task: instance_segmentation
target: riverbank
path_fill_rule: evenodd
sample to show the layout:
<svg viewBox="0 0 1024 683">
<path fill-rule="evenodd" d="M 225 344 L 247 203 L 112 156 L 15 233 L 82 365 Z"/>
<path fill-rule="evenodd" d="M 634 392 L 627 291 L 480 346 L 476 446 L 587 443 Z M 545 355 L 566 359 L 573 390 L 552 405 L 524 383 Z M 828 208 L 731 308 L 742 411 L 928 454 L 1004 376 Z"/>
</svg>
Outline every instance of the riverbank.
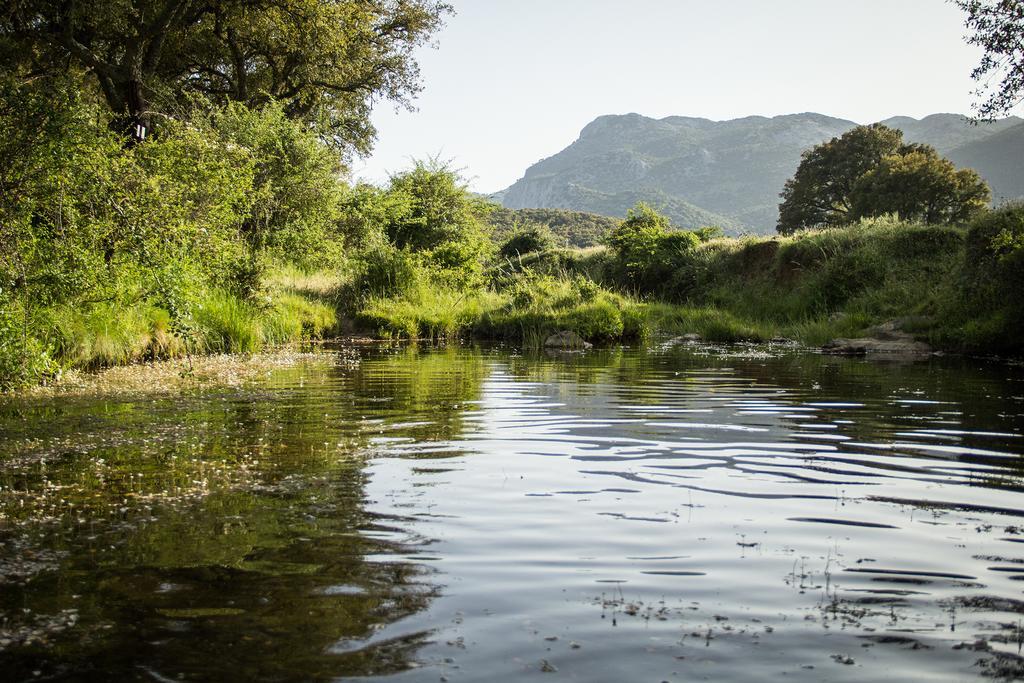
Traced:
<svg viewBox="0 0 1024 683">
<path fill-rule="evenodd" d="M 556 330 L 571 330 L 592 343 L 631 341 L 659 334 L 694 334 L 712 342 L 763 341 L 784 337 L 808 346 L 822 346 L 835 338 L 863 338 L 887 327 L 944 352 L 1016 356 L 1024 350 L 1024 306 L 1014 293 L 1024 281 L 1024 251 L 1015 246 L 1014 235 L 1024 234 L 1024 209 L 1012 206 L 990 214 L 970 227 L 912 224 L 884 217 L 837 229 L 804 232 L 788 237 L 719 238 L 710 234 L 668 232 L 642 236 L 642 248 L 541 249 L 494 266 L 491 288 L 468 294 L 420 287 L 396 296 L 372 298 L 355 316 L 367 328 L 387 336 L 503 339 L 535 346 Z"/>
<path fill-rule="evenodd" d="M 693 335 L 710 342 L 765 341 L 782 338 L 817 348 L 836 338 L 855 339 L 873 335 L 882 325 L 940 351 L 980 355 L 1020 356 L 1024 334 L 1024 303 L 1006 293 L 1018 291 L 1024 260 L 1012 237 L 1024 231 L 1024 209 L 1008 206 L 969 228 L 918 225 L 882 218 L 847 227 L 780 237 L 719 238 L 710 233 L 666 233 L 647 246 L 646 261 L 618 246 L 576 250 L 547 248 L 513 258 L 491 259 L 475 283 L 457 285 L 436 276 L 429 263 L 397 249 L 340 261 L 331 268 L 307 271 L 283 263 L 268 269 L 257 296 L 244 298 L 224 290 L 207 290 L 186 313 L 176 314 L 146 299 L 127 306 L 104 303 L 7 312 L 6 363 L 20 362 L 22 367 L 5 370 L 23 386 L 48 382 L 71 370 L 88 370 L 160 359 L 223 354 L 252 354 L 301 342 L 356 334 L 380 339 L 463 340 L 497 341 L 538 349 L 554 333 L 569 330 L 593 345 L 635 343 L 658 336 Z"/>
</svg>

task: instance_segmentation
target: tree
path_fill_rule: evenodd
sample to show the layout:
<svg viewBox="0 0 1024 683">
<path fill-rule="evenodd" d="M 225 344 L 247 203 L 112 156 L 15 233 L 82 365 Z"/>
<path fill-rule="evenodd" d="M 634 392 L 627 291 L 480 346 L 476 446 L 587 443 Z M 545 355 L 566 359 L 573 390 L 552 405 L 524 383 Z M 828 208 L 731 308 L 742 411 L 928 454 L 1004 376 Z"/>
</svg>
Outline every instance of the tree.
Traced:
<svg viewBox="0 0 1024 683">
<path fill-rule="evenodd" d="M 607 243 L 614 251 L 617 263 L 624 277 L 628 282 L 644 291 L 658 291 L 666 286 L 682 255 L 689 253 L 701 242 L 700 236 L 697 232 L 673 229 L 668 218 L 644 203 L 639 203 L 629 211 L 626 218 L 607 238 Z"/>
<path fill-rule="evenodd" d="M 983 99 L 973 107 L 981 120 L 990 121 L 1007 114 L 1024 100 L 1024 0 L 955 0 L 956 5 L 968 14 L 964 25 L 974 33 L 967 37 L 967 43 L 983 48 L 984 53 L 980 63 L 972 72 L 972 78 L 982 85 L 974 94 Z"/>
<path fill-rule="evenodd" d="M 440 27 L 451 6 L 436 0 L 82 0 L 12 0 L 0 13 L 0 54 L 5 68 L 29 76 L 76 69 L 93 79 L 113 115 L 113 127 L 129 132 L 139 125 L 152 128 L 154 110 L 167 110 L 196 92 L 217 103 L 236 101 L 255 108 L 277 99 L 289 117 L 312 123 L 324 138 L 343 151 L 367 152 L 375 135 L 368 114 L 376 98 L 386 98 L 406 106 L 419 89 L 419 70 L 412 52 Z"/>
<path fill-rule="evenodd" d="M 963 222 L 987 205 L 990 198 L 989 187 L 974 170 L 957 168 L 928 145 L 902 143 L 902 133 L 880 124 L 861 126 L 805 152 L 794 177 L 787 181 L 783 190 L 777 231 L 787 235 L 803 229 L 844 225 L 860 218 L 895 213 L 908 220 L 919 220 L 926 223 Z"/>
<path fill-rule="evenodd" d="M 880 124 L 859 126 L 840 136 L 804 152 L 795 175 L 784 184 L 777 229 L 780 234 L 790 234 L 801 229 L 832 226 L 848 222 L 850 215 L 850 197 L 856 183 L 863 174 L 879 165 L 882 159 L 899 151 L 902 146 L 902 132 Z"/>
<path fill-rule="evenodd" d="M 513 230 L 511 235 L 500 247 L 498 253 L 501 258 L 513 259 L 527 254 L 546 250 L 554 244 L 554 238 L 549 228 L 541 224 L 527 224 L 523 226 L 516 226 Z"/>
<path fill-rule="evenodd" d="M 458 174 L 442 162 L 432 160 L 427 162 L 417 161 L 410 170 L 395 174 L 390 180 L 390 191 L 392 195 L 405 198 L 406 212 L 393 220 L 386 227 L 389 240 L 399 248 L 408 248 L 414 251 L 427 251 L 447 242 L 481 241 L 487 229 L 483 221 L 490 209 L 490 204 L 471 194 Z"/>
<path fill-rule="evenodd" d="M 858 180 L 851 196 L 851 218 L 856 218 L 895 213 L 905 220 L 915 220 L 930 224 L 966 222 L 988 205 L 990 198 L 989 188 L 976 171 L 969 169 L 956 169 L 953 163 L 942 157 L 931 147 L 924 147 L 905 153 L 885 157 L 878 167 L 867 172 Z"/>
</svg>

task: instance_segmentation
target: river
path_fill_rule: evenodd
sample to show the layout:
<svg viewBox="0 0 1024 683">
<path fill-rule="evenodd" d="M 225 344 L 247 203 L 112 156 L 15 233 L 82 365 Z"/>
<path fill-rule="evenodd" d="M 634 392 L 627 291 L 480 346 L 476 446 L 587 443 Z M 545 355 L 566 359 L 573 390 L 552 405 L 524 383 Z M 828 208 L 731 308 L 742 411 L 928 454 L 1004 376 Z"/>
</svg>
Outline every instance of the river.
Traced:
<svg viewBox="0 0 1024 683">
<path fill-rule="evenodd" d="M 0 400 L 0 668 L 4 680 L 346 680 L 365 677 L 399 681 L 744 681 L 770 677 L 798 681 L 955 681 L 1020 676 L 1024 619 L 1024 368 L 1004 362 L 936 358 L 912 363 L 836 358 L 785 347 L 668 345 L 567 354 L 522 354 L 505 348 L 385 346 L 323 350 L 239 387 L 209 387 L 175 394 L 141 393 L 8 398 Z"/>
</svg>

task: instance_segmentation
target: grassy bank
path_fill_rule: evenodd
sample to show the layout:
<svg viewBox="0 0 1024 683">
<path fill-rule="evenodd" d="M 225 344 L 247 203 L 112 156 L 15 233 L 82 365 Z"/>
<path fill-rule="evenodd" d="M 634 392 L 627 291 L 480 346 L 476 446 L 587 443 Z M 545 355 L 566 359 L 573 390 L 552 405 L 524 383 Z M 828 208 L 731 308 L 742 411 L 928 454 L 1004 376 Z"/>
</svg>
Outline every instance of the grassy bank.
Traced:
<svg viewBox="0 0 1024 683">
<path fill-rule="evenodd" d="M 12 385 L 60 376 L 68 369 L 95 369 L 144 361 L 179 357 L 188 354 L 253 353 L 292 342 L 321 337 L 334 331 L 338 325 L 334 307 L 284 288 L 271 288 L 261 302 L 248 301 L 223 290 L 209 290 L 186 314 L 174 319 L 169 311 L 153 303 L 144 301 L 129 305 L 101 302 L 86 306 L 61 305 L 29 311 L 9 307 L 4 310 L 4 322 L 10 332 L 2 338 L 6 349 L 0 356 L 8 365 L 4 372 Z"/>
<path fill-rule="evenodd" d="M 1020 234 L 1024 234 L 1024 208 L 1011 206 L 989 213 L 969 227 L 914 224 L 887 218 L 868 220 L 842 228 L 802 232 L 790 237 L 763 237 L 694 239 L 688 244 L 648 245 L 638 258 L 611 247 L 578 251 L 559 249 L 536 252 L 521 260 L 523 267 L 538 272 L 586 276 L 602 286 L 645 301 L 645 317 L 651 330 L 695 332 L 713 340 L 763 340 L 782 335 L 815 346 L 834 338 L 865 335 L 877 324 L 897 319 L 905 330 L 941 349 L 958 352 L 1016 354 L 1023 351 L 1024 307 L 1018 294 L 1024 273 Z"/>
<path fill-rule="evenodd" d="M 1022 319 L 1020 298 L 1006 295 L 1021 273 L 1013 243 L 1006 247 L 1005 217 L 967 228 L 915 225 L 884 219 L 788 237 L 708 238 L 631 269 L 614 248 L 550 249 L 492 264 L 476 286 L 454 286 L 409 253 L 394 250 L 328 270 L 307 272 L 286 264 L 271 268 L 257 300 L 242 298 L 224 290 L 210 289 L 183 315 L 143 301 L 130 306 L 99 302 L 86 306 L 53 306 L 28 313 L 7 309 L 8 345 L 21 345 L 26 367 L 8 369 L 9 374 L 52 376 L 70 368 L 98 368 L 186 354 L 251 353 L 291 342 L 348 333 L 395 339 L 480 339 L 538 348 L 555 331 L 570 330 L 596 345 L 639 341 L 654 335 L 694 333 L 714 342 L 765 341 L 782 336 L 814 347 L 834 338 L 863 336 L 880 323 L 898 318 L 905 330 L 943 350 L 1017 355 L 1021 350 Z"/>
<path fill-rule="evenodd" d="M 814 347 L 834 338 L 864 336 L 881 323 L 898 319 L 903 330 L 941 349 L 955 352 L 1017 354 L 1022 352 L 1022 305 L 1017 295 L 1022 265 L 1014 235 L 1020 235 L 1023 210 L 1013 206 L 991 213 L 970 227 L 914 224 L 888 218 L 868 220 L 842 228 L 802 232 L 790 237 L 720 238 L 707 233 L 681 239 L 679 232 L 664 235 L 666 245 L 648 242 L 638 256 L 623 248 L 545 249 L 503 262 L 491 274 L 491 287 L 467 295 L 419 285 L 412 293 L 372 297 L 357 316 L 367 330 L 398 337 L 473 337 L 539 345 L 553 330 L 568 329 L 595 343 L 635 340 L 650 334 L 695 333 L 710 341 L 763 341 L 782 336 Z"/>
<path fill-rule="evenodd" d="M 486 211 L 447 170 L 419 165 L 393 179 L 390 189 L 354 187 L 324 220 L 338 221 L 318 242 L 298 231 L 287 238 L 307 240 L 302 252 L 229 241 L 205 260 L 201 238 L 189 245 L 191 262 L 149 264 L 154 246 L 106 263 L 102 239 L 90 247 L 90 262 L 83 265 L 66 254 L 59 267 L 26 247 L 22 270 L 8 272 L 11 288 L 0 291 L 0 389 L 45 381 L 71 368 L 92 369 L 191 354 L 252 353 L 292 342 L 353 333 L 391 339 L 490 340 L 537 348 L 554 332 L 569 330 L 593 344 L 635 343 L 653 335 L 696 334 L 711 342 L 764 341 L 783 336 L 813 347 L 836 337 L 862 337 L 882 322 L 898 320 L 902 329 L 942 350 L 1015 356 L 1024 352 L 1024 302 L 1018 294 L 1024 284 L 1024 206 L 1011 206 L 987 212 L 967 226 L 923 225 L 883 217 L 834 228 L 779 237 L 723 238 L 713 229 L 674 231 L 664 217 L 642 205 L 603 238 L 605 245 L 583 249 L 557 247 L 540 226 L 521 226 L 502 245 L 489 240 L 480 218 Z M 245 220 L 232 229 L 247 230 Z"/>
</svg>

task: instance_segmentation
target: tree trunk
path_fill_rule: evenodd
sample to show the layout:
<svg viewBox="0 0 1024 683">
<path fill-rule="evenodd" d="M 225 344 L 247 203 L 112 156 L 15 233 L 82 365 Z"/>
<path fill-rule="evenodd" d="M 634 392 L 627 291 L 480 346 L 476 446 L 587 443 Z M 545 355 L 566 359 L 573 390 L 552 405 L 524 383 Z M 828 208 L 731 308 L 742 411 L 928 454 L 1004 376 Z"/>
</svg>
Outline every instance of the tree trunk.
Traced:
<svg viewBox="0 0 1024 683">
<path fill-rule="evenodd" d="M 134 145 L 146 139 L 152 133 L 150 105 L 141 80 L 136 76 L 130 76 L 119 82 L 113 83 L 111 88 L 105 92 L 106 98 L 111 109 L 115 113 L 111 120 L 110 126 L 113 131 L 125 137 L 127 146 Z"/>
</svg>

